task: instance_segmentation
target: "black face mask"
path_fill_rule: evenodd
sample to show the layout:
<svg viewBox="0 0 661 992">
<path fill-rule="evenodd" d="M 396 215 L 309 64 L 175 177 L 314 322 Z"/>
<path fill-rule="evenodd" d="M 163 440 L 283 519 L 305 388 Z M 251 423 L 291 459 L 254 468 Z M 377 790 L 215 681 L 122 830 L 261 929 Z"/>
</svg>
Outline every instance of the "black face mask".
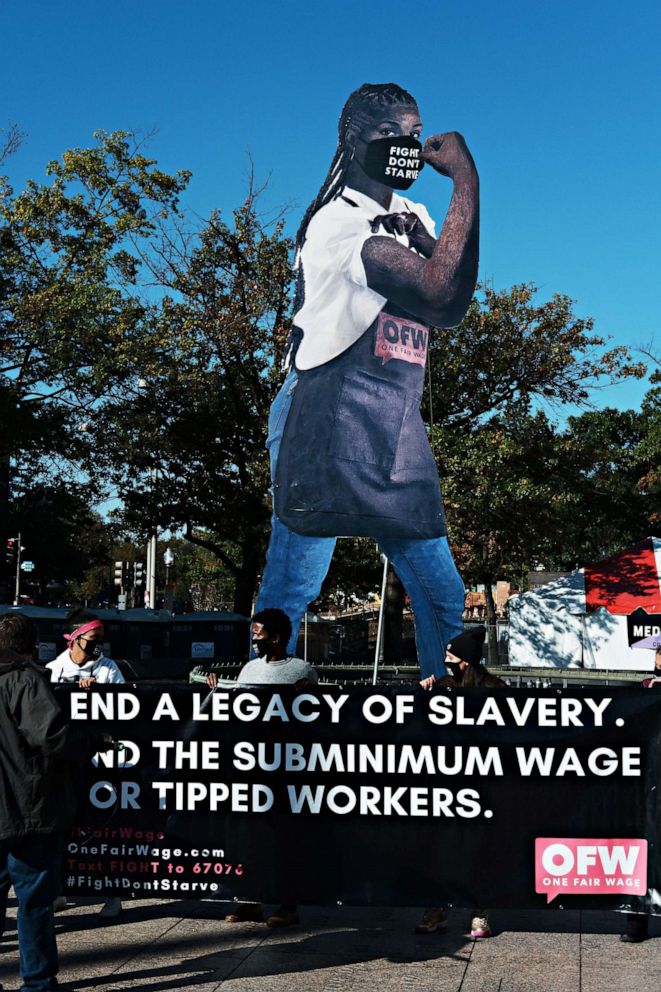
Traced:
<svg viewBox="0 0 661 992">
<path fill-rule="evenodd" d="M 410 137 L 390 137 L 378 139 L 368 143 L 363 168 L 369 177 L 393 189 L 408 189 L 418 177 L 424 165 L 421 155 L 422 145 L 417 139 Z"/>
<path fill-rule="evenodd" d="M 101 642 L 95 641 L 85 641 L 85 647 L 79 642 L 81 649 L 90 660 L 97 660 L 103 655 L 103 646 Z"/>
<path fill-rule="evenodd" d="M 253 649 L 258 657 L 265 657 L 268 655 L 271 645 L 271 641 L 267 637 L 262 639 L 253 639 L 252 644 Z"/>
</svg>

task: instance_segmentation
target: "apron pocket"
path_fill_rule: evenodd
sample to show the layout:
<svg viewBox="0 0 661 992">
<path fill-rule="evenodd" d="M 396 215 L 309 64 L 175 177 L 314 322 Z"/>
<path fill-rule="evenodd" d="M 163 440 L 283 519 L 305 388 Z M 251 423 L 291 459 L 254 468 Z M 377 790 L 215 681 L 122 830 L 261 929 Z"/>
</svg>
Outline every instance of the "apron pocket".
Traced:
<svg viewBox="0 0 661 992">
<path fill-rule="evenodd" d="M 407 405 L 407 397 L 405 391 L 390 382 L 356 370 L 343 378 L 334 414 L 333 426 L 328 451 L 330 457 L 377 466 L 390 473 L 396 454 Z"/>
</svg>

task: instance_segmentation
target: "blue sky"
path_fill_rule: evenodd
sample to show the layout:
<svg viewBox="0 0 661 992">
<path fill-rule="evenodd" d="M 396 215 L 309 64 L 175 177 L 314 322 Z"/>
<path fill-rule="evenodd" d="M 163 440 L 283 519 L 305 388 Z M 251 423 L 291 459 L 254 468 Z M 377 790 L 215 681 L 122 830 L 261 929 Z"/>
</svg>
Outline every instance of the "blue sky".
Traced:
<svg viewBox="0 0 661 992">
<path fill-rule="evenodd" d="M 595 317 L 597 330 L 633 347 L 659 338 L 657 281 L 661 266 L 659 186 L 661 140 L 659 122 L 661 16 L 658 3 L 593 0 L 518 2 L 511 0 L 420 0 L 416 3 L 313 3 L 300 0 L 229 2 L 217 0 L 3 0 L 2 126 L 16 121 L 29 135 L 7 168 L 17 190 L 27 178 L 43 178 L 45 163 L 69 147 L 89 145 L 94 129 L 157 129 L 148 150 L 167 171 L 185 167 L 194 173 L 186 203 L 203 216 L 216 206 L 227 211 L 242 201 L 250 155 L 259 179 L 271 175 L 266 205 L 291 204 L 291 230 L 323 180 L 334 149 L 337 117 L 349 91 L 364 82 L 396 81 L 417 96 L 426 134 L 453 129 L 465 134 L 481 175 L 483 211 L 481 274 L 500 288 L 522 281 L 536 281 L 544 295 L 559 291 L 574 297 L 578 315 Z M 410 192 L 440 218 L 448 201 L 449 183 L 427 169 Z M 638 406 L 646 383 L 628 383 L 595 394 L 596 405 Z"/>
</svg>

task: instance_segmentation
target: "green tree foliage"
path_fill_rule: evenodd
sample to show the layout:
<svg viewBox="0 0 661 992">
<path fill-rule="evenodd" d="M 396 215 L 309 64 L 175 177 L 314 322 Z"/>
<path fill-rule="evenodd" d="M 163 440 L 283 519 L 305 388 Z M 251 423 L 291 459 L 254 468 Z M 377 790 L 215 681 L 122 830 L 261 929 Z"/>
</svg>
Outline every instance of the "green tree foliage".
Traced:
<svg viewBox="0 0 661 992">
<path fill-rule="evenodd" d="M 124 503 L 123 520 L 134 528 L 144 527 L 146 506 L 150 508 L 151 523 L 183 531 L 189 541 L 214 553 L 234 580 L 234 610 L 249 614 L 269 532 L 270 506 L 268 461 L 265 449 L 268 409 L 281 380 L 280 357 L 290 324 L 291 242 L 283 236 L 282 218 L 269 223 L 257 211 L 257 193 L 252 190 L 228 224 L 217 211 L 198 234 L 180 230 L 176 239 L 168 233 L 150 259 L 154 275 L 167 291 L 153 322 L 160 331 L 159 360 L 139 394 L 108 399 L 96 421 L 103 468 L 111 475 Z M 102 437 L 112 433 L 113 447 L 103 448 Z"/>
<path fill-rule="evenodd" d="M 556 567 L 569 568 L 605 557 L 651 534 L 659 518 L 659 493 L 653 482 L 661 454 L 657 434 L 655 455 L 651 404 L 648 397 L 641 411 L 607 409 L 587 412 L 578 417 L 569 418 L 566 434 L 566 456 L 561 466 L 560 484 L 566 489 L 568 511 L 555 530 L 554 552 L 546 555 Z"/>
<path fill-rule="evenodd" d="M 155 162 L 143 156 L 127 133 L 99 133 L 95 148 L 70 150 L 47 166 L 48 184 L 30 183 L 16 196 L 5 179 L 0 186 L 0 276 L 3 386 L 12 389 L 20 405 L 64 397 L 76 405 L 104 394 L 116 383 L 123 383 L 135 366 L 136 354 L 144 354 L 148 305 L 133 292 L 141 277 L 141 244 L 152 235 L 167 215 L 177 211 L 178 199 L 188 180 L 187 172 L 172 177 L 154 168 Z"/>
<path fill-rule="evenodd" d="M 542 560 L 549 568 L 575 561 L 588 542 L 579 522 L 591 514 L 590 507 L 599 490 L 595 482 L 602 448 L 579 439 L 588 420 L 563 432 L 545 415 L 544 406 L 557 413 L 566 404 L 586 404 L 591 390 L 601 382 L 644 374 L 644 364 L 633 361 L 626 347 L 606 348 L 606 339 L 594 333 L 592 320 L 575 317 L 571 299 L 557 294 L 545 302 L 537 302 L 535 285 L 523 284 L 499 292 L 486 285 L 478 291 L 461 326 L 433 335 L 425 413 L 434 424 L 431 442 L 439 464 L 451 542 L 462 574 L 468 583 L 484 583 L 487 591 L 487 612 L 490 625 L 490 656 L 495 659 L 495 611 L 490 587 L 499 577 L 520 583 L 529 567 Z M 627 535 L 640 520 L 639 509 L 621 514 L 622 504 L 610 504 L 610 535 Z M 625 427 L 626 417 L 616 423 L 612 417 L 586 414 L 604 425 L 609 422 L 612 442 Z"/>
<path fill-rule="evenodd" d="M 112 590 L 110 567 L 113 531 L 88 505 L 85 487 L 75 488 L 55 483 L 48 486 L 35 486 L 24 490 L 12 503 L 10 522 L 12 536 L 20 532 L 24 548 L 23 559 L 34 562 L 35 570 L 21 575 L 21 591 L 40 604 L 49 602 L 66 603 L 76 600 L 80 602 L 107 599 Z"/>
<path fill-rule="evenodd" d="M 383 565 L 380 555 L 380 550 L 372 539 L 364 538 L 347 538 L 338 541 L 328 574 L 322 592 L 322 600 L 337 608 L 346 608 L 351 606 L 352 596 L 364 600 L 369 593 L 380 590 L 382 579 Z"/>
<path fill-rule="evenodd" d="M 641 412 L 643 427 L 643 436 L 635 451 L 635 460 L 641 474 L 637 483 L 638 490 L 647 496 L 651 505 L 651 517 L 653 526 L 658 529 L 661 522 L 661 361 L 657 355 L 649 350 L 645 352 L 654 370 L 650 377 L 651 387 L 646 396 L 642 405 Z"/>
<path fill-rule="evenodd" d="M 591 390 L 601 383 L 644 374 L 644 362 L 634 362 L 625 346 L 607 348 L 607 339 L 594 332 L 592 318 L 578 318 L 573 311 L 573 301 L 565 295 L 555 294 L 545 302 L 536 300 L 537 288 L 533 283 L 523 283 L 504 290 L 496 290 L 486 284 L 479 287 L 464 319 L 458 327 L 434 331 L 430 336 L 430 388 L 426 397 L 425 416 L 440 426 L 474 425 L 480 418 L 515 406 L 528 410 L 534 401 L 556 409 L 566 404 L 586 404 Z"/>
<path fill-rule="evenodd" d="M 566 502 L 567 496 L 564 487 L 559 485 L 559 466 L 563 457 L 563 445 L 553 426 L 542 412 L 532 415 L 516 411 L 510 414 L 497 414 L 471 431 L 464 428 L 441 429 L 436 432 L 436 448 L 443 463 L 445 508 L 460 569 L 468 582 L 492 582 L 499 573 L 518 580 L 523 576 L 531 560 L 538 560 L 551 525 Z"/>
<path fill-rule="evenodd" d="M 232 574 L 223 564 L 214 552 L 182 538 L 171 538 L 166 542 L 174 557 L 169 576 L 170 589 L 169 594 L 173 604 L 180 611 L 185 608 L 201 611 L 231 611 L 233 606 L 235 581 Z M 215 536 L 206 532 L 195 530 L 195 536 L 210 542 L 214 542 Z M 159 563 L 159 568 L 164 572 L 164 566 Z M 232 554 L 232 549 L 228 547 L 228 553 Z"/>
<path fill-rule="evenodd" d="M 33 477 L 44 456 L 64 458 L 80 445 L 77 431 L 98 399 L 117 389 L 123 389 L 134 373 L 137 359 L 150 351 L 151 305 L 137 290 L 142 274 L 142 246 L 177 208 L 178 199 L 189 178 L 184 171 L 172 177 L 155 168 L 155 162 L 145 157 L 130 133 L 99 133 L 94 148 L 70 150 L 47 166 L 47 183 L 30 182 L 17 195 L 5 178 L 0 178 L 0 412 L 2 416 L 0 455 L 0 524 L 5 524 L 8 498 L 20 492 L 23 476 Z M 46 472 L 54 474 L 53 464 L 46 464 Z"/>
<path fill-rule="evenodd" d="M 658 514 L 658 493 L 650 483 L 660 455 L 657 435 L 656 457 L 649 461 L 654 441 L 650 426 L 651 404 L 646 401 L 642 412 L 607 409 L 570 418 L 562 430 L 542 413 L 528 414 L 517 408 L 476 423 L 470 431 L 463 427 L 441 429 L 434 433 L 438 453 L 443 465 L 446 512 L 459 568 L 467 582 L 486 584 L 488 617 L 492 624 L 496 619 L 489 588 L 500 577 L 522 585 L 530 568 L 542 562 L 549 569 L 570 570 L 618 551 L 651 533 Z"/>
<path fill-rule="evenodd" d="M 519 583 L 532 562 L 540 561 L 543 550 L 552 546 L 558 516 L 563 514 L 567 497 L 564 487 L 558 485 L 559 467 L 563 457 L 563 445 L 543 412 L 531 415 L 515 407 L 512 411 L 496 414 L 484 422 L 476 422 L 471 430 L 463 425 L 436 431 L 436 449 L 443 465 L 443 486 L 447 519 L 457 564 L 466 584 L 482 583 L 486 586 L 491 658 L 496 658 L 494 636 L 495 610 L 490 587 L 500 577 Z"/>
</svg>

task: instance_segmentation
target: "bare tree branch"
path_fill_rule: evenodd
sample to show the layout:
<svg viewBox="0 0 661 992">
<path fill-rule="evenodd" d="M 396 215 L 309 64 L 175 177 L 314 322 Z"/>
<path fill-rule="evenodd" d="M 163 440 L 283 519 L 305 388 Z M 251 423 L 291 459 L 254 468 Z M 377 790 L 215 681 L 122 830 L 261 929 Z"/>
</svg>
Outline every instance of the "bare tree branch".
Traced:
<svg viewBox="0 0 661 992">
<path fill-rule="evenodd" d="M 0 138 L 4 137 L 0 146 L 0 165 L 18 150 L 27 136 L 27 132 L 23 131 L 18 124 L 13 123 L 6 129 L 0 129 Z"/>
</svg>

